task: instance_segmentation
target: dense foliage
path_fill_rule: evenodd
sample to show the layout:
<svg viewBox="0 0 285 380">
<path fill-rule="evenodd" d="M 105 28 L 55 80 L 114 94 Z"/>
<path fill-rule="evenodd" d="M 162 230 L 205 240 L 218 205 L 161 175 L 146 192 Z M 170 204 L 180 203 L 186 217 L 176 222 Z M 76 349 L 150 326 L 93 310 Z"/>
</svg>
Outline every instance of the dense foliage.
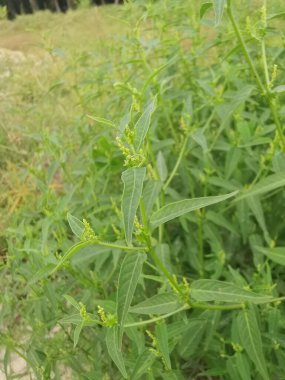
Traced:
<svg viewBox="0 0 285 380">
<path fill-rule="evenodd" d="M 21 138 L 1 155 L 2 188 L 6 190 L 0 201 L 6 226 L 0 249 L 3 260 L 1 268 L 2 286 L 0 318 L 2 327 L 0 342 L 3 347 L 3 371 L 8 379 L 14 378 L 10 363 L 14 352 L 27 362 L 26 372 L 39 379 L 174 379 L 274 380 L 285 378 L 284 298 L 285 232 L 284 212 L 285 158 L 284 115 L 284 13 L 279 13 L 278 2 L 272 2 L 269 9 L 262 3 L 234 7 L 230 1 L 217 0 L 198 5 L 190 0 L 163 1 L 129 3 L 117 10 L 108 10 L 106 16 L 123 20 L 124 27 L 117 27 L 113 39 L 98 41 L 95 48 L 84 51 L 58 49 L 46 36 L 44 48 L 48 55 L 43 57 L 40 66 L 33 66 L 34 84 L 29 76 L 21 80 L 21 92 L 15 92 L 19 106 L 6 101 L 1 136 L 6 145 L 12 140 L 6 125 L 12 122 Z M 9 91 L 12 82 L 4 77 L 3 89 Z M 15 69 L 12 76 L 16 83 L 21 74 Z"/>
</svg>

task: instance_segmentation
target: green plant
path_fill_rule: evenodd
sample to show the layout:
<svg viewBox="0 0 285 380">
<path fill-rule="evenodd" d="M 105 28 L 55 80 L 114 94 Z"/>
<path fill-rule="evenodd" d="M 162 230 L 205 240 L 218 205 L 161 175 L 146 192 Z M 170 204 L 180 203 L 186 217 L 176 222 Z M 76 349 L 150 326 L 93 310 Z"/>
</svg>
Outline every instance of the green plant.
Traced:
<svg viewBox="0 0 285 380">
<path fill-rule="evenodd" d="M 34 162 L 26 163 L 26 171 L 39 189 L 33 212 L 25 205 L 15 214 L 7 232 L 7 262 L 2 268 L 6 281 L 6 288 L 13 287 L 13 292 L 6 293 L 0 318 L 14 315 L 6 325 L 1 340 L 6 348 L 3 368 L 9 379 L 9 356 L 13 351 L 24 357 L 36 378 L 62 378 L 62 370 L 71 369 L 74 379 L 176 379 L 199 378 L 232 380 L 255 379 L 278 379 L 284 377 L 284 282 L 282 276 L 284 262 L 284 223 L 282 215 L 284 196 L 283 108 L 277 97 L 282 95 L 283 70 L 276 76 L 275 64 L 281 67 L 284 54 L 284 35 L 278 23 L 283 14 L 266 15 L 264 5 L 260 24 L 260 8 L 239 28 L 228 0 L 226 10 L 230 24 L 222 23 L 213 39 L 209 37 L 209 28 L 220 23 L 226 1 L 203 3 L 199 11 L 193 2 L 184 0 L 127 4 L 118 17 L 129 23 L 126 34 L 108 45 L 96 47 L 96 61 L 92 52 L 71 53 L 66 65 L 55 57 L 59 71 L 63 66 L 64 78 L 48 87 L 64 103 L 76 98 L 80 116 L 75 113 L 71 135 L 57 131 L 29 135 L 36 141 Z M 21 319 L 21 328 L 14 331 L 16 317 Z M 51 43 L 48 52 L 56 53 Z M 48 170 L 40 163 L 47 160 Z M 267 32 L 272 36 L 267 46 Z M 241 3 L 241 15 L 246 15 Z"/>
</svg>

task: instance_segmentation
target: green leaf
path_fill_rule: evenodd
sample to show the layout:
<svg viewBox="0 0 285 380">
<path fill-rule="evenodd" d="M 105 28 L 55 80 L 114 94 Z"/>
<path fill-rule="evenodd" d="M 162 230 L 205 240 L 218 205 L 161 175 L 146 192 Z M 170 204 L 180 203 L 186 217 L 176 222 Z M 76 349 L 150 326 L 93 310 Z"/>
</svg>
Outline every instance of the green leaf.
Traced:
<svg viewBox="0 0 285 380">
<path fill-rule="evenodd" d="M 193 282 L 190 287 L 191 291 L 191 297 L 198 301 L 208 302 L 209 301 L 215 301 L 235 303 L 236 302 L 242 302 L 263 303 L 273 298 L 270 296 L 258 294 L 241 288 L 231 283 L 222 281 L 214 280 L 201 279 Z"/>
<path fill-rule="evenodd" d="M 143 263 L 146 259 L 146 254 L 130 252 L 125 257 L 122 263 L 120 271 L 118 283 L 117 298 L 116 306 L 118 322 L 119 330 L 119 341 L 121 342 L 125 320 L 130 307 L 131 303 L 141 272 Z"/>
<path fill-rule="evenodd" d="M 150 126 L 151 117 L 156 108 L 156 97 L 146 108 L 137 122 L 135 126 L 135 135 L 134 146 L 136 150 L 139 150 L 141 147 L 147 134 L 148 130 Z"/>
<path fill-rule="evenodd" d="M 159 173 L 159 176 L 161 181 L 165 181 L 168 175 L 168 171 L 166 163 L 163 155 L 161 151 L 159 151 L 156 162 L 157 169 Z"/>
<path fill-rule="evenodd" d="M 81 324 L 82 320 L 80 313 L 75 313 L 77 314 L 74 314 L 66 316 L 58 321 L 60 323 L 65 324 L 74 324 L 76 325 Z"/>
<path fill-rule="evenodd" d="M 279 173 L 271 175 L 261 180 L 246 191 L 245 191 L 235 200 L 237 201 L 250 196 L 255 196 L 260 194 L 264 194 L 277 189 L 283 186 L 285 186 L 285 172 L 279 172 Z"/>
<path fill-rule="evenodd" d="M 285 85 L 280 85 L 276 87 L 271 91 L 275 93 L 280 93 L 285 92 Z"/>
<path fill-rule="evenodd" d="M 285 266 L 285 247 L 278 247 L 270 248 L 260 247 L 256 247 L 256 249 L 267 257 L 274 262 L 283 266 Z"/>
<path fill-rule="evenodd" d="M 68 295 L 63 295 L 64 298 L 75 308 L 79 311 L 80 311 L 80 306 L 74 298 Z"/>
<path fill-rule="evenodd" d="M 125 233 L 127 244 L 131 244 L 132 240 L 132 235 L 135 217 L 138 208 L 143 187 L 143 183 L 145 176 L 146 170 L 145 166 L 141 168 L 131 168 L 127 170 L 122 173 L 122 180 L 124 184 L 124 189 L 122 199 L 122 209 L 124 225 Z"/>
<path fill-rule="evenodd" d="M 268 375 L 267 367 L 262 348 L 262 342 L 261 338 L 260 329 L 256 318 L 254 308 L 241 311 L 238 316 L 237 321 L 238 330 L 241 342 L 245 350 L 250 358 L 254 363 L 257 369 L 261 375 L 265 380 L 270 380 L 269 373 Z"/>
<path fill-rule="evenodd" d="M 144 373 L 148 371 L 155 359 L 155 357 L 153 353 L 148 350 L 144 350 L 137 358 L 137 359 L 135 363 L 131 377 L 132 380 L 136 380 L 141 379 L 141 377 Z"/>
<path fill-rule="evenodd" d="M 29 286 L 46 277 L 50 275 L 50 273 L 53 269 L 54 268 L 54 264 L 47 264 L 42 268 L 38 270 L 32 278 L 28 281 Z"/>
<path fill-rule="evenodd" d="M 88 115 L 86 116 L 93 120 L 101 124 L 106 125 L 111 127 L 115 127 L 116 125 L 114 123 L 107 119 L 100 117 Z"/>
<path fill-rule="evenodd" d="M 199 11 L 200 19 L 202 19 L 203 18 L 205 14 L 213 5 L 211 2 L 206 2 L 202 4 L 200 8 L 200 13 Z"/>
<path fill-rule="evenodd" d="M 228 152 L 226 156 L 225 169 L 225 175 L 226 179 L 232 178 L 231 177 L 234 172 L 235 173 L 242 155 L 242 150 L 238 148 L 234 147 L 228 151 Z"/>
<path fill-rule="evenodd" d="M 235 357 L 236 362 L 238 371 L 242 380 L 251 380 L 251 373 L 250 369 L 249 360 L 247 356 L 244 352 L 236 352 Z"/>
<path fill-rule="evenodd" d="M 265 220 L 262 206 L 260 200 L 258 196 L 252 197 L 246 198 L 246 201 L 248 205 L 256 219 L 261 229 L 262 229 L 265 240 L 269 245 L 271 241 L 271 239 L 268 232 Z"/>
<path fill-rule="evenodd" d="M 85 228 L 83 222 L 69 213 L 67 213 L 67 219 L 70 227 L 72 231 L 77 237 L 81 239 Z"/>
<path fill-rule="evenodd" d="M 208 148 L 207 142 L 203 131 L 201 128 L 197 128 L 191 135 L 191 138 L 202 148 L 203 152 L 205 152 L 209 149 Z"/>
<path fill-rule="evenodd" d="M 162 293 L 154 296 L 130 308 L 130 313 L 143 314 L 157 314 L 157 315 L 169 313 L 179 308 L 179 300 L 175 294 L 171 293 Z"/>
<path fill-rule="evenodd" d="M 157 181 L 149 180 L 151 181 L 147 181 L 147 183 L 143 191 L 143 195 L 145 210 L 147 217 L 150 213 L 158 197 L 163 184 L 161 181 Z"/>
<path fill-rule="evenodd" d="M 80 334 L 82 330 L 83 326 L 84 328 L 84 323 L 83 321 L 75 327 L 73 338 L 74 342 L 74 346 L 75 348 L 79 340 Z"/>
<path fill-rule="evenodd" d="M 179 347 L 179 352 L 182 357 L 186 360 L 187 360 L 195 353 L 198 346 L 201 341 L 203 335 L 207 325 L 207 320 L 193 320 L 191 321 L 190 321 L 187 329 L 184 333 L 182 339 L 180 340 Z"/>
<path fill-rule="evenodd" d="M 117 327 L 107 328 L 106 339 L 106 343 L 108 352 L 111 358 L 114 362 L 120 371 L 124 378 L 128 378 L 128 377 L 125 366 L 123 357 L 121 351 L 119 350 L 118 337 L 118 331 Z"/>
<path fill-rule="evenodd" d="M 214 204 L 221 202 L 231 197 L 232 197 L 238 193 L 238 190 L 228 194 L 216 196 L 188 199 L 183 200 L 168 204 L 157 211 L 151 216 L 150 223 L 152 228 L 155 228 L 162 224 L 166 223 L 168 221 L 183 215 L 189 212 Z"/>
<path fill-rule="evenodd" d="M 162 355 L 164 364 L 165 364 L 167 370 L 171 370 L 171 365 L 169 348 L 168 339 L 168 334 L 167 327 L 165 321 L 163 321 L 163 322 L 156 325 L 155 331 L 155 335 L 157 339 L 158 343 L 158 346 L 159 350 Z"/>
<path fill-rule="evenodd" d="M 206 214 L 206 218 L 212 222 L 216 225 L 222 227 L 235 234 L 236 235 L 238 234 L 235 228 L 228 219 L 224 217 L 221 213 L 210 211 L 209 210 Z"/>
<path fill-rule="evenodd" d="M 213 0 L 213 5 L 215 13 L 215 25 L 218 26 L 220 24 L 222 17 L 224 9 L 226 4 L 226 0 Z"/>
<path fill-rule="evenodd" d="M 62 265 L 70 259 L 70 258 L 81 250 L 95 243 L 91 241 L 81 241 L 71 247 L 64 255 L 60 260 L 58 263 L 50 273 L 49 273 L 50 275 L 57 271 Z M 93 253 L 96 254 L 96 252 Z"/>
</svg>

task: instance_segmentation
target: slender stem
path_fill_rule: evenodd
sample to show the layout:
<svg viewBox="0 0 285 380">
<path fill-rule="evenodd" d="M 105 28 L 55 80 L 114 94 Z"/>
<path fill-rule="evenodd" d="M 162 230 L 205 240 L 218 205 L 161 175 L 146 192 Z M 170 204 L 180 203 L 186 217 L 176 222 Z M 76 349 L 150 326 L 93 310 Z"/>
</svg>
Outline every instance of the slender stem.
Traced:
<svg viewBox="0 0 285 380">
<path fill-rule="evenodd" d="M 148 247 L 139 247 L 125 246 L 108 242 L 103 242 L 96 239 L 92 240 L 89 240 L 80 242 L 71 247 L 65 254 L 57 265 L 49 274 L 50 275 L 51 275 L 59 269 L 62 265 L 64 263 L 70 258 L 79 250 L 86 247 L 91 246 L 101 246 L 116 249 L 128 251 L 140 251 L 147 250 Z"/>
<path fill-rule="evenodd" d="M 159 227 L 159 243 L 161 244 L 163 242 L 164 228 L 164 224 L 160 224 Z M 165 204 L 165 196 L 164 191 L 161 191 L 161 206 L 162 208 Z"/>
<path fill-rule="evenodd" d="M 261 43 L 262 59 L 264 74 L 266 85 L 268 91 L 270 86 L 270 81 L 269 77 L 267 61 L 266 52 L 265 43 L 264 38 Z"/>
<path fill-rule="evenodd" d="M 92 245 L 95 245 L 107 247 L 111 248 L 124 250 L 127 251 L 140 251 L 145 250 L 148 248 L 146 247 L 141 247 L 125 246 L 108 242 L 98 241 L 97 240 L 97 244 L 95 241 Z"/>
<path fill-rule="evenodd" d="M 153 167 L 155 172 L 156 178 L 155 178 L 156 180 L 159 179 L 159 173 L 156 162 L 154 154 L 151 143 L 150 142 L 148 138 L 147 140 L 147 146 L 148 152 L 150 156 Z"/>
<path fill-rule="evenodd" d="M 243 38 L 239 28 L 236 22 L 232 12 L 231 4 L 231 0 L 227 0 L 227 11 L 228 15 L 241 47 L 244 54 L 246 60 L 254 77 L 259 88 L 262 94 L 265 94 L 266 92 L 259 75 L 249 54 Z"/>
<path fill-rule="evenodd" d="M 156 322 L 163 319 L 167 318 L 180 312 L 184 310 L 190 309 L 190 306 L 186 305 L 184 305 L 184 306 L 174 311 L 163 315 L 158 317 L 142 321 L 128 324 L 124 325 L 125 328 L 128 327 L 140 326 Z"/>
<path fill-rule="evenodd" d="M 211 310 L 235 310 L 242 309 L 244 308 L 244 304 L 222 305 L 210 305 L 195 303 L 197 304 L 186 305 L 172 312 L 150 319 L 138 322 L 136 322 L 124 325 L 124 327 L 129 327 L 140 326 L 150 324 L 169 317 L 178 313 L 182 311 L 187 310 L 194 308 L 200 309 Z"/>
<path fill-rule="evenodd" d="M 250 56 L 244 40 L 241 33 L 237 23 L 236 22 L 232 12 L 231 4 L 231 0 L 227 0 L 227 12 L 230 20 L 243 52 L 246 60 L 260 90 L 262 95 L 265 96 L 266 101 L 270 109 L 281 143 L 282 151 L 285 152 L 285 139 L 283 135 L 283 128 L 280 120 L 278 114 L 277 109 L 276 102 L 269 90 L 270 89 L 264 86 Z M 267 64 L 265 60 L 266 68 L 267 71 Z M 264 47 L 264 55 L 265 53 L 265 45 Z M 266 59 L 265 55 L 263 59 Z"/>
<path fill-rule="evenodd" d="M 148 250 L 153 260 L 156 265 L 161 271 L 169 281 L 170 283 L 173 287 L 175 289 L 181 294 L 181 290 L 176 282 L 172 276 L 165 267 L 157 255 L 151 243 L 151 237 L 148 225 L 147 217 L 146 215 L 144 203 L 142 198 L 141 197 L 140 203 L 140 207 L 143 225 L 144 227 L 145 237 Z"/>
<path fill-rule="evenodd" d="M 133 323 L 124 325 L 124 327 L 129 327 L 140 326 L 156 322 L 163 319 L 167 318 L 180 312 L 186 310 L 192 309 L 217 310 L 227 311 L 228 310 L 235 310 L 244 309 L 245 305 L 245 304 L 242 303 L 229 305 L 215 305 L 205 304 L 196 303 L 189 305 L 185 305 L 182 307 L 174 311 L 155 318 L 150 319 L 143 321 Z M 281 297 L 273 299 L 262 303 L 269 303 L 281 301 L 285 300 L 285 297 Z"/>
<path fill-rule="evenodd" d="M 282 151 L 285 152 L 285 140 L 283 134 L 283 129 L 282 125 L 278 116 L 277 108 L 275 99 L 271 99 L 273 100 L 268 101 L 273 118 L 275 124 L 277 128 L 278 134 L 281 141 Z"/>
<path fill-rule="evenodd" d="M 199 269 L 200 275 L 200 277 L 203 278 L 204 276 L 204 256 L 203 237 L 203 221 L 204 215 L 203 210 L 198 210 L 198 251 L 200 270 Z"/>
<path fill-rule="evenodd" d="M 210 310 L 230 310 L 243 309 L 245 305 L 243 304 L 222 305 L 213 305 L 207 304 L 193 303 L 195 304 L 191 304 L 191 308 L 201 309 Z"/>
<path fill-rule="evenodd" d="M 167 181 L 163 187 L 163 188 L 164 193 L 173 179 L 177 171 L 183 157 L 185 150 L 186 149 L 189 137 L 189 134 L 185 139 L 181 150 L 175 165 Z"/>
</svg>

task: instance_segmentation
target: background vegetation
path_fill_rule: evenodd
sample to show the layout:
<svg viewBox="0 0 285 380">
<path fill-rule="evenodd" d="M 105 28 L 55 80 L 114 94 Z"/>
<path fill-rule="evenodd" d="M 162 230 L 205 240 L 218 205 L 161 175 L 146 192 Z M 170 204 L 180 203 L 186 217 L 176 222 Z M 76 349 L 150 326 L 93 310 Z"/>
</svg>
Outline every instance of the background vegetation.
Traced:
<svg viewBox="0 0 285 380">
<path fill-rule="evenodd" d="M 284 282 L 285 248 L 284 196 L 285 172 L 283 124 L 284 118 L 284 13 L 279 0 L 271 1 L 266 9 L 262 1 L 234 2 L 233 12 L 241 30 L 242 42 L 226 9 L 220 24 L 223 1 L 214 1 L 215 8 L 188 0 L 166 0 L 154 2 L 138 1 L 120 7 L 82 8 L 64 15 L 43 13 L 20 17 L 13 23 L 0 21 L 0 177 L 1 333 L 1 370 L 5 378 L 68 379 L 220 379 L 285 379 L 284 360 Z M 26 365 L 21 373 L 14 374 L 13 359 L 15 355 L 24 359 Z M 137 138 L 149 128 L 147 136 L 139 145 Z M 143 192 L 132 196 L 132 191 L 143 186 Z M 181 204 L 182 199 L 204 199 Z M 167 204 L 172 204 L 172 220 Z"/>
</svg>

